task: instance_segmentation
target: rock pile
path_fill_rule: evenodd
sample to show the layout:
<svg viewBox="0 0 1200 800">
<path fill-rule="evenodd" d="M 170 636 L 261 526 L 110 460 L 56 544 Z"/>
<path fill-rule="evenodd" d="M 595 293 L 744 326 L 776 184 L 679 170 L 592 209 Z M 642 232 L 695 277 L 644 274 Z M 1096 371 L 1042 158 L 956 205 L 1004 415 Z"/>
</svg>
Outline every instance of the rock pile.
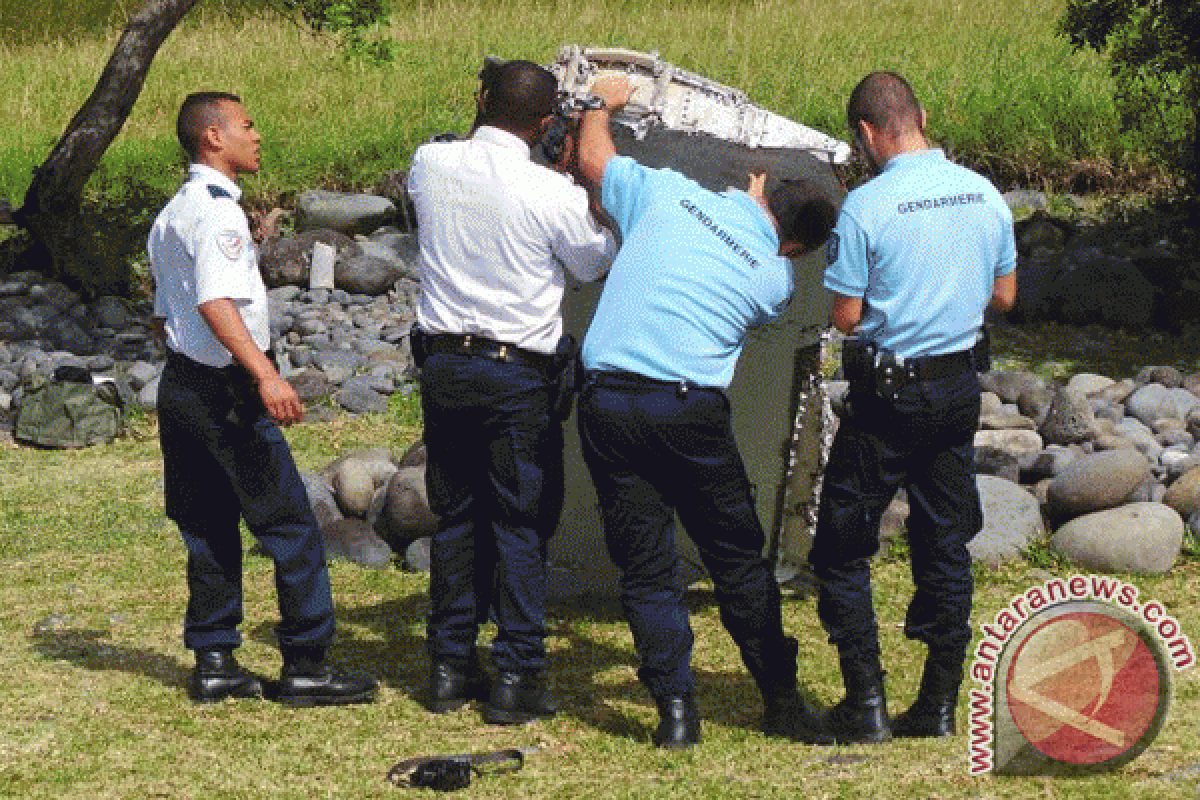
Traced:
<svg viewBox="0 0 1200 800">
<path fill-rule="evenodd" d="M 1021 219 L 1016 226 L 1019 255 L 1017 303 L 1011 318 L 1018 321 L 1051 320 L 1077 325 L 1098 324 L 1134 331 L 1152 328 L 1200 334 L 1200 262 L 1197 258 L 1196 223 L 1184 213 L 1155 213 L 1122 225 L 1090 218 L 1081 212 L 1058 217 L 1046 213 L 1047 197 L 1037 191 L 1012 191 L 1004 197 Z"/>
<path fill-rule="evenodd" d="M 984 529 L 969 545 L 974 558 L 993 565 L 1016 557 L 1051 530 L 1050 545 L 1080 567 L 1105 571 L 1162 572 L 1171 569 L 1180 554 L 1185 531 L 1200 534 L 1200 374 L 1184 375 L 1172 367 L 1146 367 L 1136 378 L 1117 381 L 1095 374 L 1078 374 L 1062 385 L 1045 382 L 1030 371 L 993 371 L 980 376 L 984 391 L 979 430 L 975 438 L 978 484 L 984 508 Z M 890 508 L 885 535 L 896 535 L 908 512 L 902 497 Z M 840 411 L 847 384 L 834 380 L 829 387 L 835 410 Z"/>
<path fill-rule="evenodd" d="M 396 554 L 403 553 L 403 567 L 416 571 L 427 571 L 429 567 L 429 538 L 438 521 L 429 509 L 425 478 L 425 450 L 419 441 L 401 456 L 385 448 L 356 450 L 338 458 L 316 473 L 302 475 L 330 557 L 345 558 L 367 567 L 384 568 L 392 564 Z"/>
<path fill-rule="evenodd" d="M 978 481 L 985 510 L 985 529 L 970 543 L 974 558 L 993 564 L 1013 558 L 1052 529 L 1051 544 L 1082 567 L 1105 570 L 1164 571 L 1176 563 L 1185 531 L 1200 532 L 1200 375 L 1183 375 L 1171 367 L 1149 367 L 1134 379 L 1118 381 L 1099 375 L 1077 375 L 1064 385 L 1048 384 L 1029 372 L 995 371 L 982 377 L 986 392 L 976 441 Z M 379 196 L 307 191 L 296 198 L 295 235 L 268 237 L 260 247 L 260 262 L 269 291 L 272 337 L 281 370 L 312 410 L 331 397 L 334 406 L 356 413 L 385 411 L 389 394 L 410 389 L 414 372 L 407 340 L 415 317 L 417 250 L 402 172 L 386 176 Z M 1005 197 L 1018 213 L 1034 212 L 1019 224 L 1018 319 L 1096 323 L 1136 330 L 1154 325 L 1200 336 L 1200 263 L 1195 260 L 1195 230 L 1169 217 L 1111 231 L 1081 218 L 1072 223 L 1045 215 L 1046 198 L 1035 192 L 1013 192 Z M 149 331 L 149 307 L 111 296 L 85 302 L 67 287 L 32 271 L 0 276 L 0 436 L 9 435 L 26 380 L 67 364 L 112 377 L 146 408 L 153 409 L 164 353 Z M 418 447 L 400 456 L 383 449 L 350 453 L 305 479 L 331 554 L 371 566 L 385 566 L 401 551 L 409 568 L 428 567 L 427 536 L 435 524 L 425 495 L 423 451 Z M 316 244 L 333 250 L 333 288 L 309 288 Z M 885 516 L 885 536 L 902 530 L 907 511 L 902 495 Z M 835 380 L 829 387 L 835 406 L 846 385 Z"/>
<path fill-rule="evenodd" d="M 390 199 L 332 193 L 306 193 L 297 200 L 307 230 L 297 235 L 267 239 L 260 247 L 260 263 L 268 289 L 272 339 L 280 369 L 318 416 L 327 397 L 336 408 L 355 413 L 385 411 L 390 393 L 409 391 L 415 374 L 407 338 L 415 318 L 415 300 L 418 295 L 415 235 L 380 222 L 404 221 Z M 67 287 L 36 272 L 19 272 L 0 278 L 0 437 L 9 437 L 25 384 L 36 372 L 49 376 L 60 365 L 78 366 L 115 380 L 142 408 L 153 410 L 165 352 L 150 331 L 150 306 L 107 295 L 88 303 Z M 325 243 L 334 249 L 334 286 L 330 289 L 308 289 L 314 243 Z M 347 231 L 370 231 L 352 235 L 326 226 L 334 224 Z"/>
</svg>

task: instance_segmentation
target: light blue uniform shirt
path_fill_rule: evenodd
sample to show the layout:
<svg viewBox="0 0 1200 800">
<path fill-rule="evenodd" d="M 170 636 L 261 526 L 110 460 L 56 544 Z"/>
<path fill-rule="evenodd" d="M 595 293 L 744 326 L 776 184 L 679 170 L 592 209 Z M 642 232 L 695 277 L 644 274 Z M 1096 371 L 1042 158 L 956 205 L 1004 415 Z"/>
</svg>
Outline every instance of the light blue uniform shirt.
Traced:
<svg viewBox="0 0 1200 800">
<path fill-rule="evenodd" d="M 672 170 L 646 168 L 629 157 L 613 157 L 604 171 L 602 202 L 625 239 L 611 270 L 581 352 L 585 369 L 625 371 L 664 381 L 687 381 L 703 387 L 726 388 L 730 382 L 748 330 L 783 312 L 792 296 L 794 281 L 790 260 L 778 255 L 779 237 L 770 219 L 750 196 L 736 188 L 717 194 Z"/>
<path fill-rule="evenodd" d="M 857 333 L 904 358 L 946 354 L 969 349 L 977 340 L 996 278 L 1012 273 L 1017 261 L 1011 212 L 996 189 L 981 175 L 948 161 L 939 148 L 898 155 L 887 162 L 882 173 L 848 195 L 827 248 L 828 267 L 823 281 L 828 289 L 843 296 L 864 298 L 866 307 Z"/>
</svg>

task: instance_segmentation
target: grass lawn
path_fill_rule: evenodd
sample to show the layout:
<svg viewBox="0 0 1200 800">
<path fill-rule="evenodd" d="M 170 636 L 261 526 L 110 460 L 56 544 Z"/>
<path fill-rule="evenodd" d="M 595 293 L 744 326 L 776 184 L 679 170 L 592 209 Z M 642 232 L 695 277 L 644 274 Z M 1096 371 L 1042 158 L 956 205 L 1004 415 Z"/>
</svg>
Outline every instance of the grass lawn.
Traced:
<svg viewBox="0 0 1200 800">
<path fill-rule="evenodd" d="M 193 707 L 184 690 L 191 659 L 180 640 L 185 552 L 172 525 L 162 516 L 160 459 L 153 417 L 146 417 L 117 442 L 80 451 L 0 450 L 0 692 L 0 795 L 27 798 L 383 797 L 402 791 L 385 782 L 386 771 L 400 758 L 518 746 L 539 748 L 519 774 L 478 778 L 463 797 L 717 798 L 746 797 L 1187 798 L 1200 783 L 1200 671 L 1177 673 L 1171 717 L 1149 750 L 1115 776 L 1073 779 L 970 777 L 967 770 L 967 737 L 829 749 L 766 739 L 755 730 L 760 700 L 719 620 L 711 593 L 701 586 L 690 594 L 697 636 L 695 660 L 706 741 L 688 753 L 659 752 L 648 743 L 657 714 L 636 680 L 629 630 L 612 607 L 555 607 L 551 615 L 552 674 L 566 706 L 556 719 L 510 729 L 483 725 L 476 708 L 440 717 L 427 714 L 416 699 L 428 667 L 423 648 L 427 577 L 394 570 L 372 571 L 338 561 L 331 566 L 341 632 L 332 657 L 348 666 L 380 676 L 383 686 L 378 704 L 340 709 L 290 710 L 267 702 L 231 701 L 211 707 Z M 392 415 L 300 425 L 287 431 L 302 469 L 318 468 L 344 449 L 383 443 L 402 448 L 419 433 L 410 402 L 396 402 Z M 893 710 L 905 708 L 916 690 L 923 653 L 900 632 L 911 584 L 902 555 L 877 560 L 877 599 Z M 243 664 L 274 678 L 279 660 L 271 626 L 277 616 L 269 561 L 247 555 Z M 842 693 L 834 652 L 824 641 L 811 598 L 792 594 L 785 599 L 785 625 L 801 642 L 801 682 L 820 702 L 834 703 Z M 1191 557 L 1165 577 L 1124 577 L 1167 608 L 1195 638 L 1200 630 L 1200 559 Z M 989 622 L 1016 595 L 1065 569 L 1024 564 L 980 572 L 974 624 Z"/>
</svg>

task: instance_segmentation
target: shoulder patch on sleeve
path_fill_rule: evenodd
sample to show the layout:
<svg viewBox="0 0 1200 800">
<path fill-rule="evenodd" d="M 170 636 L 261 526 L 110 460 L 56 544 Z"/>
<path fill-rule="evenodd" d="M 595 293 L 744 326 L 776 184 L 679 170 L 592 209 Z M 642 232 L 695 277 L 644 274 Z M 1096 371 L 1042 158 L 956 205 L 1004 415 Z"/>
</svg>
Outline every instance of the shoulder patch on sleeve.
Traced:
<svg viewBox="0 0 1200 800">
<path fill-rule="evenodd" d="M 833 265 L 837 260 L 839 255 L 840 243 L 840 238 L 837 232 L 835 231 L 830 233 L 829 237 L 826 243 L 826 259 L 827 265 Z"/>
<path fill-rule="evenodd" d="M 242 234 L 236 230 L 232 229 L 226 229 L 219 232 L 216 236 L 216 242 L 222 254 L 231 261 L 238 261 L 243 254 L 245 245 Z"/>
<path fill-rule="evenodd" d="M 225 189 L 219 186 L 208 184 L 207 189 L 211 197 L 215 199 L 226 198 L 233 199 L 233 195 Z"/>
</svg>

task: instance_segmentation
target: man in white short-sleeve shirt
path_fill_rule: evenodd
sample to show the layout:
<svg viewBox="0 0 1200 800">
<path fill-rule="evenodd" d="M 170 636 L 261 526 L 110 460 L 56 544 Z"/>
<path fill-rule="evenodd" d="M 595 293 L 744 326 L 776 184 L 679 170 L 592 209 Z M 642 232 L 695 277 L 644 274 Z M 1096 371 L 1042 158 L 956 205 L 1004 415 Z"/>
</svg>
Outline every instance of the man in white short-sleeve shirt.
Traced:
<svg viewBox="0 0 1200 800">
<path fill-rule="evenodd" d="M 416 151 L 407 177 L 417 216 L 422 295 L 417 311 L 416 351 L 426 356 L 419 361 L 430 503 L 440 520 L 432 541 L 428 646 L 432 663 L 426 707 L 438 714 L 457 708 L 484 690 L 475 641 L 490 608 L 498 629 L 490 650 L 496 672 L 483 717 L 492 724 L 519 723 L 555 712 L 545 690 L 546 543 L 556 528 L 563 501 L 563 443 L 560 419 L 555 418 L 557 378 L 568 355 L 560 310 L 567 270 L 582 280 L 594 280 L 606 271 L 616 248 L 612 236 L 590 217 L 586 192 L 565 175 L 531 161 L 531 151 L 554 118 L 557 84 L 552 74 L 532 62 L 511 61 L 485 72 L 477 127 L 467 140 L 430 142 Z"/>
<path fill-rule="evenodd" d="M 164 463 L 166 513 L 178 526 L 188 552 L 189 599 L 184 621 L 184 643 L 197 656 L 189 687 L 195 702 L 216 702 L 229 697 L 259 697 L 264 692 L 260 679 L 239 667 L 232 654 L 241 641 L 238 627 L 242 620 L 242 548 L 238 522 L 243 519 L 275 564 L 281 623 L 277 630 L 284 663 L 277 695 L 279 702 L 299 706 L 371 702 L 377 689 L 374 680 L 340 676 L 324 659 L 336 625 L 322 539 L 292 455 L 278 426 L 299 421 L 304 410 L 292 386 L 280 376 L 268 352 L 270 343 L 266 293 L 236 180 L 239 175 L 258 171 L 260 137 L 237 95 L 207 91 L 187 96 L 179 114 L 176 134 L 192 162 L 186 182 L 157 218 L 147 243 L 155 281 L 154 319 L 168 347 L 168 362 L 161 378 L 157 406 Z"/>
</svg>

